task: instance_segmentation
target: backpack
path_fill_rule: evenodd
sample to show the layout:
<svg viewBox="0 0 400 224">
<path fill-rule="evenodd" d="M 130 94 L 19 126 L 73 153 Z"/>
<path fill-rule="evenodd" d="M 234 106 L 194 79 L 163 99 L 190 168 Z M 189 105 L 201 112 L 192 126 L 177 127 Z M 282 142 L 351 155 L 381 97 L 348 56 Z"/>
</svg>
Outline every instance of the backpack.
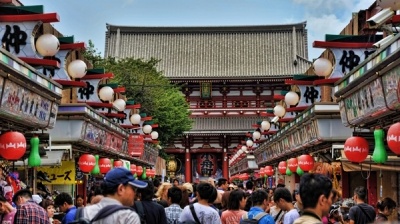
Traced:
<svg viewBox="0 0 400 224">
<path fill-rule="evenodd" d="M 180 223 L 184 224 L 201 224 L 201 223 L 198 218 L 195 212 L 194 205 L 192 204 L 191 203 L 189 207 L 193 217 L 195 221 L 189 220 L 187 220 L 183 222 Z"/>
<path fill-rule="evenodd" d="M 68 223 L 73 224 L 90 224 L 94 222 L 105 218 L 117 211 L 122 210 L 128 209 L 133 211 L 134 210 L 130 207 L 119 205 L 115 205 L 117 204 L 113 205 L 109 205 L 104 207 L 94 216 L 92 220 L 90 220 L 86 218 L 83 217 L 83 209 L 85 208 L 78 208 L 75 215 L 75 220 L 71 222 Z"/>
<path fill-rule="evenodd" d="M 139 216 L 141 224 L 145 224 L 147 223 L 146 218 L 146 217 L 143 206 L 141 202 L 142 201 L 135 201 L 134 204 L 134 208 L 136 212 Z"/>
<path fill-rule="evenodd" d="M 251 219 L 248 218 L 248 214 L 247 213 L 243 215 L 241 221 L 240 219 L 240 224 L 255 224 L 259 223 L 259 222 L 264 216 L 268 215 L 268 214 L 264 212 L 261 212 L 259 213 Z"/>
</svg>

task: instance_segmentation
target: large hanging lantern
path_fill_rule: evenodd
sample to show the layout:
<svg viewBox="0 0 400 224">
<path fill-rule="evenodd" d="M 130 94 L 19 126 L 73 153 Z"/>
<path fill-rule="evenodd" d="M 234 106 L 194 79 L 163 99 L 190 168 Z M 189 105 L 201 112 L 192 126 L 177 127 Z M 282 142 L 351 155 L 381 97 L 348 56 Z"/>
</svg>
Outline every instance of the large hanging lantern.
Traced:
<svg viewBox="0 0 400 224">
<path fill-rule="evenodd" d="M 92 171 L 96 164 L 96 160 L 94 155 L 88 154 L 82 154 L 79 159 L 78 161 L 78 165 L 80 170 L 85 173 L 90 173 Z"/>
<path fill-rule="evenodd" d="M 35 43 L 36 49 L 40 55 L 44 56 L 42 57 L 52 56 L 56 55 L 60 48 L 60 43 L 57 37 L 51 34 L 42 34 L 36 41 L 36 45 Z"/>
<path fill-rule="evenodd" d="M 142 129 L 143 133 L 146 134 L 150 134 L 152 130 L 152 126 L 147 124 L 148 125 L 144 125 Z"/>
<path fill-rule="evenodd" d="M 151 139 L 155 140 L 158 139 L 159 135 L 157 131 L 152 131 L 151 134 Z"/>
<path fill-rule="evenodd" d="M 314 71 L 316 75 L 321 77 L 325 77 L 329 76 L 332 72 L 332 64 L 330 60 L 323 58 L 318 58 L 318 59 L 314 61 L 313 66 Z"/>
<path fill-rule="evenodd" d="M 298 160 L 298 167 L 302 170 L 307 172 L 313 169 L 314 167 L 314 158 L 310 155 L 307 154 L 299 156 L 297 160 Z"/>
<path fill-rule="evenodd" d="M 278 165 L 278 170 L 280 174 L 285 175 L 286 175 L 287 164 L 286 161 L 281 161 Z"/>
<path fill-rule="evenodd" d="M 102 87 L 99 91 L 99 96 L 101 100 L 105 101 L 109 101 L 113 100 L 114 95 L 114 91 L 111 87 L 107 86 Z"/>
<path fill-rule="evenodd" d="M 250 177 L 248 173 L 244 173 L 243 175 L 242 173 L 242 180 L 245 181 L 249 180 L 249 176 Z"/>
<path fill-rule="evenodd" d="M 400 155 L 400 122 L 398 122 L 394 124 L 388 129 L 387 136 L 387 143 L 390 150 L 397 155 Z"/>
<path fill-rule="evenodd" d="M 4 158 L 8 160 L 18 160 L 22 157 L 23 157 L 26 151 L 26 140 L 23 134 L 19 132 L 11 131 L 3 133 L 0 137 L 0 155 Z"/>
<path fill-rule="evenodd" d="M 283 117 L 284 117 L 286 113 L 286 109 L 281 105 L 276 105 L 273 110 L 274 115 L 282 118 Z"/>
<path fill-rule="evenodd" d="M 209 177 L 215 174 L 217 170 L 217 160 L 216 155 L 208 153 L 203 153 L 201 154 L 197 154 L 197 173 L 201 175 L 202 176 Z"/>
<path fill-rule="evenodd" d="M 105 174 L 112 169 L 112 164 L 110 159 L 106 158 L 100 158 L 98 162 L 99 164 L 100 173 L 103 174 Z"/>
<path fill-rule="evenodd" d="M 120 160 L 115 160 L 113 164 L 114 168 L 120 167 L 124 167 L 124 163 Z"/>
<path fill-rule="evenodd" d="M 121 99 L 118 99 L 113 102 L 113 106 L 116 110 L 122 112 L 120 111 L 124 111 L 126 107 L 126 103 L 125 100 Z"/>
<path fill-rule="evenodd" d="M 143 173 L 143 167 L 141 166 L 137 166 L 136 169 L 136 173 L 138 177 L 142 175 Z"/>
<path fill-rule="evenodd" d="M 266 166 L 265 169 L 265 174 L 268 176 L 273 176 L 274 174 L 274 170 L 272 166 Z"/>
<path fill-rule="evenodd" d="M 292 91 L 288 91 L 290 92 L 286 93 L 285 98 L 285 103 L 290 106 L 292 106 L 296 105 L 299 101 L 299 96 L 296 92 Z"/>
<path fill-rule="evenodd" d="M 292 158 L 288 160 L 287 165 L 288 167 L 291 172 L 296 172 L 298 165 L 298 163 L 297 158 Z"/>
<path fill-rule="evenodd" d="M 374 132 L 375 146 L 372 157 L 372 159 L 375 163 L 382 164 L 386 162 L 388 158 L 388 157 L 384 144 L 384 131 L 381 129 L 376 129 Z"/>
<path fill-rule="evenodd" d="M 85 62 L 81 60 L 78 59 L 78 60 L 71 61 L 68 65 L 67 71 L 68 69 L 68 74 L 73 78 L 81 78 L 85 76 L 87 72 L 87 66 Z"/>
<path fill-rule="evenodd" d="M 271 126 L 270 122 L 268 121 L 262 121 L 261 124 L 261 129 L 263 129 L 265 131 L 269 130 Z"/>
<path fill-rule="evenodd" d="M 133 175 L 136 174 L 137 168 L 138 167 L 134 164 L 131 164 L 130 166 L 130 170 Z"/>
<path fill-rule="evenodd" d="M 369 150 L 369 146 L 368 142 L 365 138 L 357 136 L 354 136 L 347 139 L 344 145 L 344 153 L 347 159 L 352 162 L 356 163 L 360 163 L 364 161 L 368 155 Z"/>
<path fill-rule="evenodd" d="M 138 114 L 133 114 L 130 118 L 130 122 L 135 125 L 139 125 L 141 121 L 141 116 Z"/>
<path fill-rule="evenodd" d="M 41 158 L 39 152 L 39 138 L 36 136 L 35 136 L 30 139 L 30 143 L 31 149 L 30 154 L 28 158 L 28 165 L 31 167 L 37 167 L 41 165 Z"/>
</svg>

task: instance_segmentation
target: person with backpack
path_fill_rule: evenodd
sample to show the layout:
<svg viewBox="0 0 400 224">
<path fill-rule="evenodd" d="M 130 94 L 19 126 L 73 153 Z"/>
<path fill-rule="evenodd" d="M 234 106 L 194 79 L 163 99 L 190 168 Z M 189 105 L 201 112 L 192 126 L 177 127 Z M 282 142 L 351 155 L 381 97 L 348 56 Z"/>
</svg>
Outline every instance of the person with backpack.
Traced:
<svg viewBox="0 0 400 224">
<path fill-rule="evenodd" d="M 374 207 L 366 203 L 365 204 L 367 193 L 366 189 L 364 186 L 360 186 L 355 188 L 354 192 L 353 199 L 356 203 L 356 205 L 350 208 L 349 213 L 350 220 L 350 224 L 362 224 L 371 223 L 375 221 L 376 215 Z"/>
<path fill-rule="evenodd" d="M 251 207 L 248 213 L 243 215 L 240 224 L 273 224 L 275 223 L 274 219 L 270 215 L 265 212 L 268 208 L 269 204 L 269 198 L 268 193 L 264 190 L 256 190 L 251 194 L 252 204 L 253 202 L 253 207 Z"/>
<path fill-rule="evenodd" d="M 154 193 L 154 186 L 152 181 L 148 180 L 143 181 L 147 183 L 147 187 L 145 188 L 138 189 L 137 193 L 140 200 L 136 200 L 134 203 L 134 209 L 138 214 L 141 220 L 141 224 L 167 224 L 167 219 L 164 207 L 160 204 L 153 200 Z M 168 196 L 168 189 L 167 194 Z"/>
<path fill-rule="evenodd" d="M 239 224 L 242 216 L 247 213 L 247 212 L 243 210 L 246 204 L 246 199 L 245 192 L 241 190 L 237 189 L 238 190 L 234 190 L 231 192 L 225 192 L 223 196 L 223 200 L 225 195 L 229 193 L 229 196 L 227 206 L 227 210 L 223 212 L 222 211 L 221 220 L 222 224 Z"/>
<path fill-rule="evenodd" d="M 296 220 L 300 216 L 297 210 L 294 208 L 292 196 L 290 192 L 287 188 L 277 188 L 274 193 L 274 194 L 273 198 L 276 205 L 280 210 L 281 211 L 285 212 L 284 216 L 283 217 L 283 224 L 293 224 L 294 220 Z"/>
<path fill-rule="evenodd" d="M 139 216 L 134 212 L 130 206 L 133 206 L 136 190 L 147 187 L 147 183 L 142 181 L 136 180 L 128 169 L 120 167 L 110 170 L 105 176 L 101 187 L 104 197 L 96 204 L 91 205 L 78 209 L 76 213 L 76 223 L 112 224 L 123 224 L 127 223 L 132 224 L 140 224 Z"/>
</svg>

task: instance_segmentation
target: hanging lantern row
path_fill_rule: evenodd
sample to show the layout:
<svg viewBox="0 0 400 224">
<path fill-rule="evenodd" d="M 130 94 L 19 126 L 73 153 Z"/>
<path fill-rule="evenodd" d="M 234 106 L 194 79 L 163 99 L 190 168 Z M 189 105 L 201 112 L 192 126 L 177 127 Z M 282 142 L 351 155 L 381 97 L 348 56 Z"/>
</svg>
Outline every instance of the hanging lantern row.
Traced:
<svg viewBox="0 0 400 224">
<path fill-rule="evenodd" d="M 238 149 L 234 155 L 230 158 L 228 162 L 230 167 L 231 166 L 232 166 L 240 160 L 246 157 L 246 154 L 249 153 L 248 148 L 246 145 L 240 145 L 236 148 Z"/>
</svg>

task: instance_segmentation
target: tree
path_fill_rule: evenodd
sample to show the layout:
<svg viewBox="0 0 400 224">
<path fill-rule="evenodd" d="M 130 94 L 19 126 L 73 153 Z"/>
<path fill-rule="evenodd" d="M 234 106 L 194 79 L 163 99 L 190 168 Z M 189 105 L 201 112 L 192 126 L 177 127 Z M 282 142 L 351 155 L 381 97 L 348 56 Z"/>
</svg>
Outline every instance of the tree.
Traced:
<svg viewBox="0 0 400 224">
<path fill-rule="evenodd" d="M 89 46 L 85 53 L 85 59 L 92 63 L 94 67 L 103 67 L 108 72 L 112 72 L 115 77 L 111 81 L 125 87 L 126 89 L 126 97 L 142 105 L 140 111 L 146 113 L 153 118 L 154 123 L 160 125 L 156 130 L 159 134 L 159 140 L 162 145 L 167 145 L 184 132 L 191 129 L 192 122 L 189 118 L 190 112 L 189 107 L 178 86 L 173 85 L 161 72 L 157 70 L 156 66 L 159 60 L 153 58 L 147 61 L 142 59 L 126 58 L 117 60 L 113 58 L 102 59 L 99 55 L 94 47 L 93 43 L 89 40 Z"/>
</svg>

